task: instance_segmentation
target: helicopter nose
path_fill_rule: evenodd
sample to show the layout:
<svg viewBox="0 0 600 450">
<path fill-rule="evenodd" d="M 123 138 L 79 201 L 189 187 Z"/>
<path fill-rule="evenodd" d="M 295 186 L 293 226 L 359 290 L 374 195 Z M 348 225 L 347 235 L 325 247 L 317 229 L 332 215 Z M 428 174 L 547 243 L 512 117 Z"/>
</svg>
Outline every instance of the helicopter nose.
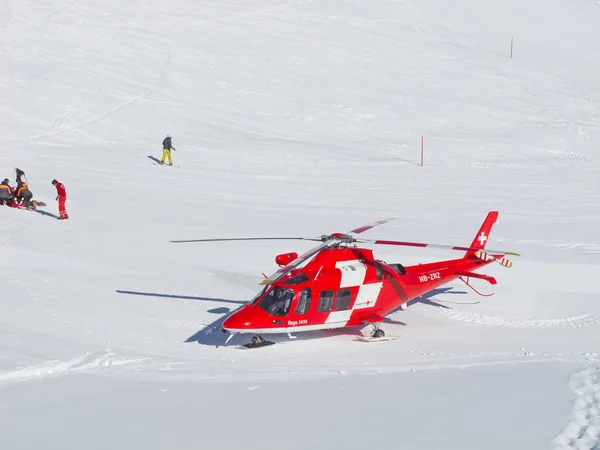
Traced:
<svg viewBox="0 0 600 450">
<path fill-rule="evenodd" d="M 244 308 L 228 317 L 223 323 L 222 328 L 228 331 L 237 331 L 246 329 L 251 328 L 252 323 L 246 313 Z"/>
</svg>

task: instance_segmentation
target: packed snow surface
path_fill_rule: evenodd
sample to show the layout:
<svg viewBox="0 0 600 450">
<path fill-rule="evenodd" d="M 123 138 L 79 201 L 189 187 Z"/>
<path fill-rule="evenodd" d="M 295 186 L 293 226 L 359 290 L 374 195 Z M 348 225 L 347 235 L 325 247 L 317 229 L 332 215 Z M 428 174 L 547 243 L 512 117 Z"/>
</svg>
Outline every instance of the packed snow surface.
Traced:
<svg viewBox="0 0 600 450">
<path fill-rule="evenodd" d="M 49 205 L 34 213 L 0 206 L 0 449 L 8 449 L 400 449 L 600 449 L 600 2 L 588 0 L 510 0 L 234 1 L 0 0 L 0 178 L 14 179 L 14 167 L 24 169 L 35 197 Z M 487 245 L 521 253 L 510 270 L 494 264 L 484 271 L 499 280 L 492 297 L 480 297 L 459 282 L 433 292 L 388 317 L 382 328 L 399 339 L 371 344 L 354 341 L 355 329 L 276 337 L 277 345 L 250 351 L 236 348 L 250 337 L 238 335 L 226 345 L 220 326 L 226 315 L 256 295 L 263 273 L 273 273 L 277 253 L 308 250 L 310 243 L 280 241 L 175 245 L 168 240 L 252 236 L 312 236 L 343 231 L 390 216 L 397 219 L 365 233 L 364 237 L 468 245 L 489 210 L 501 211 Z M 457 257 L 448 251 L 376 247 L 377 258 L 407 265 Z M 67 186 L 69 221 L 56 221 L 54 177 Z M 161 141 L 168 134 L 173 135 L 175 167 L 158 166 L 148 157 L 161 158 Z M 424 168 L 420 166 L 421 136 L 425 144 Z M 493 287 L 476 284 L 486 294 Z"/>
</svg>

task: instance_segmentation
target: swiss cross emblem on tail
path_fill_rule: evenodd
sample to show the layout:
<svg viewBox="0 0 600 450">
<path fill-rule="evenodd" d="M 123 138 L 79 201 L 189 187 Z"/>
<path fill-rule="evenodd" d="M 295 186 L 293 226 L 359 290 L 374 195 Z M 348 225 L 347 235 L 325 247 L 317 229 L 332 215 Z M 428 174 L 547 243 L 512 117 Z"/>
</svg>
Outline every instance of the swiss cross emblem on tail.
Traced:
<svg viewBox="0 0 600 450">
<path fill-rule="evenodd" d="M 482 247 L 484 247 L 487 240 L 488 239 L 484 231 L 483 230 L 477 239 L 480 243 Z"/>
<path fill-rule="evenodd" d="M 491 211 L 487 216 L 477 234 L 470 247 L 476 249 L 484 249 L 486 245 L 489 238 L 490 233 L 493 226 L 497 220 L 498 216 L 498 211 Z"/>
</svg>

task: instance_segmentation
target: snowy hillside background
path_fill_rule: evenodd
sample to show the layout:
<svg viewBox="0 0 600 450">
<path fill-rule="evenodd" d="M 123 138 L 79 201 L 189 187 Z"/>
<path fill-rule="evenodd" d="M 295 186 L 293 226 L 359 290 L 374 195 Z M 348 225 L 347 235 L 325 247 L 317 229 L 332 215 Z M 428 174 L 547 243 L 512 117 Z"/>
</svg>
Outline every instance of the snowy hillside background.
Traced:
<svg viewBox="0 0 600 450">
<path fill-rule="evenodd" d="M 87 1 L 0 0 L 0 177 L 14 178 L 14 166 L 25 170 L 35 197 L 49 205 L 37 213 L 0 207 L 0 449 L 364 449 L 499 449 L 600 449 L 600 107 L 600 3 L 588 0 L 323 1 L 207 0 Z M 346 230 L 390 216 L 398 219 L 369 232 L 370 237 L 468 245 L 489 209 L 501 211 L 489 244 L 521 253 L 511 271 L 493 265 L 486 272 L 499 280 L 494 297 L 482 298 L 457 283 L 391 316 L 383 328 L 399 340 L 374 344 L 353 342 L 351 332 L 319 333 L 248 353 L 226 345 L 218 327 L 227 313 L 255 295 L 263 273 L 275 271 L 274 255 L 310 247 L 292 242 L 173 245 L 168 240 L 236 236 L 310 236 Z M 456 256 L 445 251 L 375 248 L 380 259 L 411 264 Z M 154 166 L 147 155 L 158 157 L 165 134 L 173 134 L 175 168 Z M 66 184 L 70 221 L 57 221 L 53 177 Z M 425 137 L 425 167 L 419 167 L 420 136 Z M 515 39 L 513 59 L 508 55 L 511 36 Z"/>
</svg>

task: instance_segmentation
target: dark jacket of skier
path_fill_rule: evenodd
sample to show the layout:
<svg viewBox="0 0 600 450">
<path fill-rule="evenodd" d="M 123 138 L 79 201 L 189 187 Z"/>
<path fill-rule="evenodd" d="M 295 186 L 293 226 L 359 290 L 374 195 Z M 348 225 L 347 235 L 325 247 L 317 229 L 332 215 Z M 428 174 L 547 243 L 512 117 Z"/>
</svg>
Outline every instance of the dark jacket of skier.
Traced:
<svg viewBox="0 0 600 450">
<path fill-rule="evenodd" d="M 32 192 L 29 190 L 27 182 L 22 182 L 17 185 L 17 187 L 15 193 L 15 197 L 18 199 L 23 199 L 26 203 L 30 202 L 33 196 Z"/>
<path fill-rule="evenodd" d="M 28 186 L 27 182 L 21 179 L 25 172 L 19 169 L 16 169 L 17 176 L 16 178 L 17 186 L 15 189 L 14 196 L 18 203 L 24 201 L 26 207 L 31 207 L 31 202 L 33 195 Z"/>
<path fill-rule="evenodd" d="M 167 136 L 163 141 L 163 149 L 166 150 L 170 150 L 173 148 L 172 144 L 172 140 L 171 136 Z"/>
</svg>

